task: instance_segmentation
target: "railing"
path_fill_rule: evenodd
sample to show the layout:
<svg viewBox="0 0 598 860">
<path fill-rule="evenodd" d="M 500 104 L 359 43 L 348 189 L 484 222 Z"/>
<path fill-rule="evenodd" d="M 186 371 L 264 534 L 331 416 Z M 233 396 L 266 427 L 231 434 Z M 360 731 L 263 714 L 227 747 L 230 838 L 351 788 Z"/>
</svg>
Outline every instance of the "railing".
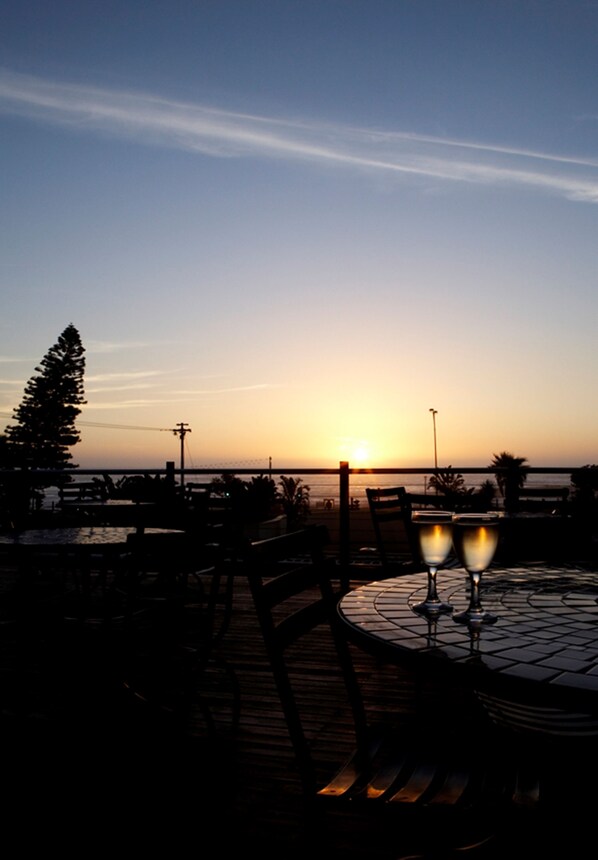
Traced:
<svg viewBox="0 0 598 860">
<path fill-rule="evenodd" d="M 339 484 L 338 526 L 339 534 L 339 552 L 342 563 L 349 560 L 350 546 L 351 477 L 357 475 L 396 476 L 398 485 L 403 483 L 406 477 L 434 475 L 436 469 L 429 467 L 390 467 L 352 468 L 348 461 L 341 461 L 338 467 L 329 468 L 309 467 L 298 468 L 294 467 L 269 469 L 241 468 L 222 469 L 213 467 L 176 469 L 174 462 L 168 461 L 163 469 L 148 469 L 80 468 L 58 472 L 37 470 L 0 470 L 0 487 L 4 486 L 5 494 L 17 491 L 26 492 L 37 486 L 59 486 L 66 480 L 87 476 L 107 475 L 111 476 L 164 476 L 174 493 L 177 487 L 177 476 L 179 480 L 179 489 L 190 478 L 197 476 L 212 476 L 216 474 L 231 473 L 239 477 L 266 474 L 270 476 L 290 475 L 299 476 L 322 475 L 338 476 Z M 444 475 L 478 475 L 482 480 L 495 478 L 498 470 L 490 467 L 448 467 L 440 470 Z M 566 476 L 568 485 L 571 474 L 579 467 L 526 467 L 528 476 L 548 476 L 561 475 Z"/>
</svg>

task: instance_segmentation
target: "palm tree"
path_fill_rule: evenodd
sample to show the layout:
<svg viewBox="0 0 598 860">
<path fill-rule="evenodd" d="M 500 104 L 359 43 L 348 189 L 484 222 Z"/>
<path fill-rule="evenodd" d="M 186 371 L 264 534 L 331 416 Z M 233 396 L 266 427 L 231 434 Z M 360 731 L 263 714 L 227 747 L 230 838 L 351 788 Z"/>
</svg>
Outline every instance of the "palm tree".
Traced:
<svg viewBox="0 0 598 860">
<path fill-rule="evenodd" d="M 290 529 L 297 528 L 302 524 L 309 513 L 310 507 L 310 486 L 303 484 L 302 478 L 296 478 L 282 475 L 280 477 L 279 484 L 281 488 L 280 498 L 283 511 L 287 517 L 287 524 Z"/>
<path fill-rule="evenodd" d="M 526 482 L 529 471 L 529 467 L 525 465 L 528 459 L 524 457 L 517 457 L 509 452 L 504 451 L 499 454 L 494 454 L 489 468 L 495 469 L 496 481 L 500 494 L 505 500 L 505 507 L 513 507 L 520 491 Z"/>
<path fill-rule="evenodd" d="M 451 464 L 445 471 L 439 470 L 432 476 L 428 479 L 428 487 L 443 495 L 448 496 L 464 495 L 473 492 L 473 490 L 468 490 L 465 486 L 465 481 L 462 475 L 453 473 Z"/>
</svg>

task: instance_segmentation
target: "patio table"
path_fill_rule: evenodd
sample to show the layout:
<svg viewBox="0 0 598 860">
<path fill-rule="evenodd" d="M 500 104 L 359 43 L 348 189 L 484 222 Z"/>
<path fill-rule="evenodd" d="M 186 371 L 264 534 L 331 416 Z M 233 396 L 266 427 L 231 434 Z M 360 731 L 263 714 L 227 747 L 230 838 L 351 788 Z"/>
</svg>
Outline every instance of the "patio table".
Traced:
<svg viewBox="0 0 598 860">
<path fill-rule="evenodd" d="M 432 676 L 445 677 L 449 673 L 459 682 L 480 690 L 563 708 L 582 708 L 598 714 L 598 572 L 574 567 L 534 565 L 509 568 L 493 566 L 484 575 L 480 586 L 483 606 L 498 616 L 496 623 L 469 628 L 454 621 L 451 614 L 428 618 L 413 611 L 412 607 L 426 595 L 427 574 L 418 573 L 366 584 L 351 591 L 340 601 L 338 610 L 348 635 L 357 645 L 393 662 L 409 665 Z M 438 571 L 438 595 L 454 606 L 454 614 L 467 608 L 469 597 L 468 577 L 462 568 Z"/>
<path fill-rule="evenodd" d="M 136 533 L 135 527 L 129 526 L 95 525 L 83 526 L 17 530 L 13 531 L 0 533 L 0 545 L 13 548 L 34 549 L 48 549 L 84 547 L 111 547 L 121 550 L 127 546 L 128 536 Z M 174 529 L 146 528 L 143 534 L 184 534 L 183 531 Z"/>
</svg>

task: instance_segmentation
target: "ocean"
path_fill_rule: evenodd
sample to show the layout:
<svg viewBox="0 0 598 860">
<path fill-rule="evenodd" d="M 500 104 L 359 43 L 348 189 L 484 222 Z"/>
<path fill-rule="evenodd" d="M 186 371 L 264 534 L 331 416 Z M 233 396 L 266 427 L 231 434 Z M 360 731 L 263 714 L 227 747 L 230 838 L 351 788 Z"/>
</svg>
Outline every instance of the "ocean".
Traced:
<svg viewBox="0 0 598 860">
<path fill-rule="evenodd" d="M 417 493 L 434 492 L 427 489 L 428 481 L 434 472 L 429 473 L 407 474 L 355 474 L 349 476 L 349 496 L 361 507 L 367 503 L 365 491 L 367 487 L 379 487 L 404 486 L 407 492 Z M 340 496 L 339 487 L 339 476 L 335 474 L 296 474 L 290 469 L 283 474 L 301 479 L 304 486 L 309 487 L 310 503 L 312 507 L 321 507 L 331 504 L 338 505 Z M 557 487 L 570 485 L 570 473 L 543 473 L 531 473 L 526 480 L 526 487 Z M 463 474 L 466 488 L 479 488 L 482 483 L 493 476 L 484 472 Z M 186 483 L 210 483 L 213 479 L 221 477 L 221 471 L 209 474 L 193 475 L 186 476 Z M 43 507 L 50 507 L 59 500 L 56 488 L 47 488 Z M 73 472 L 74 482 L 90 482 L 94 477 L 101 478 L 101 473 L 93 474 L 80 474 Z M 278 483 L 280 474 L 272 470 L 272 478 Z M 242 474 L 238 476 L 244 480 L 251 480 L 251 475 Z M 117 474 L 113 474 L 115 482 L 121 477 Z"/>
</svg>

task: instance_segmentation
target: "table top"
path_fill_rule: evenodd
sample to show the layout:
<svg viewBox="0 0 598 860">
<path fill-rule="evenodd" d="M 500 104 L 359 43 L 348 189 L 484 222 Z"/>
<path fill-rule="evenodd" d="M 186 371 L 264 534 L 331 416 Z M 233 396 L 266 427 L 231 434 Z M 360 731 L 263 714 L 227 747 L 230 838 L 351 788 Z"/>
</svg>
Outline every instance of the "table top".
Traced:
<svg viewBox="0 0 598 860">
<path fill-rule="evenodd" d="M 412 606 L 424 599 L 427 587 L 427 574 L 415 574 L 369 583 L 353 590 L 343 597 L 339 605 L 339 614 L 348 626 L 350 638 L 359 646 L 399 663 L 409 664 L 439 672 L 454 671 L 456 677 L 480 689 L 484 686 L 540 696 L 549 702 L 584 705 L 598 712 L 598 572 L 570 568 L 539 565 L 507 569 L 493 566 L 482 578 L 480 595 L 484 608 L 499 616 L 496 622 L 471 629 L 454 621 L 451 613 L 429 619 L 413 611 Z M 437 581 L 439 597 L 451 603 L 454 614 L 468 608 L 469 588 L 465 570 L 457 569 L 439 571 Z"/>
<path fill-rule="evenodd" d="M 12 532 L 5 532 L 0 534 L 0 545 L 30 547 L 89 546 L 115 546 L 126 545 L 128 536 L 137 532 L 134 526 L 112 526 L 90 525 L 78 527 L 64 527 L 40 529 L 29 529 Z M 143 534 L 184 534 L 184 532 L 175 529 L 145 528 Z"/>
<path fill-rule="evenodd" d="M 130 499 L 69 499 L 63 503 L 65 507 L 92 508 L 104 507 L 106 508 L 131 507 L 145 507 L 157 504 L 149 501 L 138 501 Z"/>
</svg>

